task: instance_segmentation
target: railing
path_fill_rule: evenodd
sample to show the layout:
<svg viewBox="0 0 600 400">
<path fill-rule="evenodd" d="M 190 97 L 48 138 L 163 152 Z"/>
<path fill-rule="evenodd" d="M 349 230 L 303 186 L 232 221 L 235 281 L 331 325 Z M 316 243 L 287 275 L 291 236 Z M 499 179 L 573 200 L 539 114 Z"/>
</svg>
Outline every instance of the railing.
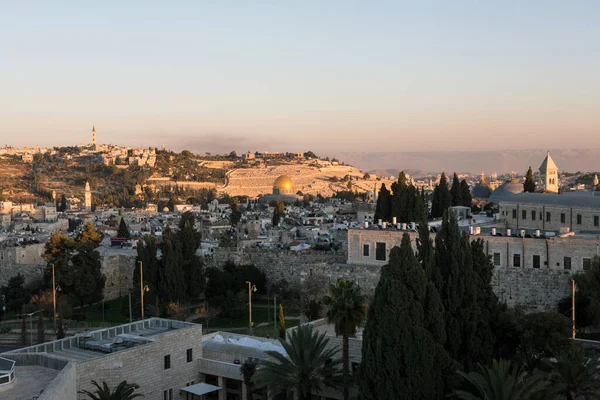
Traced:
<svg viewBox="0 0 600 400">
<path fill-rule="evenodd" d="M 15 366 L 16 362 L 12 360 L 7 359 L 0 357 L 0 386 L 7 385 L 11 383 L 15 380 Z"/>
<path fill-rule="evenodd" d="M 66 320 L 62 322 L 67 325 L 67 329 L 76 329 L 99 328 L 104 328 L 121 325 L 124 323 L 92 322 Z M 21 329 L 21 321 L 13 321 L 0 322 L 0 329 L 11 329 L 15 333 Z M 53 321 L 45 319 L 44 322 L 44 330 L 47 332 L 53 331 L 54 327 Z M 37 319 L 34 319 L 31 323 L 27 317 L 26 322 L 26 329 L 29 330 L 32 325 L 33 330 L 37 330 Z"/>
</svg>

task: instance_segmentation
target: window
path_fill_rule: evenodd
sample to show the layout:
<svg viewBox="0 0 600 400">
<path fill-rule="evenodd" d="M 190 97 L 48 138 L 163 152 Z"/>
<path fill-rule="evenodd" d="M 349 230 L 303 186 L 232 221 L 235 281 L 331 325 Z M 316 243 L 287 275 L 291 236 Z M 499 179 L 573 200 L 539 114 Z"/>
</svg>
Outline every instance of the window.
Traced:
<svg viewBox="0 0 600 400">
<path fill-rule="evenodd" d="M 170 369 L 171 365 L 171 362 L 170 355 L 166 355 L 165 357 L 164 355 L 164 368 L 165 370 Z"/>
<path fill-rule="evenodd" d="M 582 223 L 582 218 L 581 214 L 577 214 L 577 225 L 581 225 Z"/>
<path fill-rule="evenodd" d="M 173 400 L 173 389 L 171 388 L 172 389 L 164 390 L 163 393 L 163 400 Z"/>
<path fill-rule="evenodd" d="M 376 260 L 381 261 L 385 261 L 386 259 L 386 244 L 381 242 L 377 242 L 376 245 Z"/>
<path fill-rule="evenodd" d="M 600 225 L 600 220 L 599 216 L 594 216 L 594 226 L 597 227 Z"/>
<path fill-rule="evenodd" d="M 189 348 L 191 349 L 187 349 L 186 353 L 187 361 L 188 363 L 193 361 L 193 349 Z"/>
<path fill-rule="evenodd" d="M 515 219 L 517 218 L 517 211 L 516 209 L 512 209 L 512 218 Z"/>
<path fill-rule="evenodd" d="M 501 257 L 500 253 L 494 253 L 493 256 L 493 262 L 494 266 L 500 266 L 501 264 Z"/>
<path fill-rule="evenodd" d="M 546 222 L 550 222 L 551 220 L 551 214 L 550 212 L 546 212 Z"/>
<path fill-rule="evenodd" d="M 591 259 L 589 258 L 583 258 L 583 270 L 589 270 L 591 267 Z"/>
<path fill-rule="evenodd" d="M 537 211 L 533 210 L 531 212 L 531 219 L 534 220 L 536 219 L 536 212 Z"/>
<path fill-rule="evenodd" d="M 526 210 L 522 210 L 522 218 L 524 221 L 527 217 L 527 212 Z"/>
<path fill-rule="evenodd" d="M 566 217 L 565 213 L 561 213 L 561 223 L 565 223 L 566 221 Z"/>
<path fill-rule="evenodd" d="M 567 270 L 571 270 L 571 257 L 564 257 L 564 269 Z"/>
<path fill-rule="evenodd" d="M 540 256 L 538 255 L 533 255 L 533 268 L 540 268 Z"/>
<path fill-rule="evenodd" d="M 370 251 L 369 247 L 369 244 L 363 244 L 363 256 L 365 257 L 369 257 L 370 254 L 369 249 Z"/>
<path fill-rule="evenodd" d="M 520 267 L 521 265 L 521 259 L 520 254 L 514 254 L 513 257 L 513 266 L 516 267 Z"/>
</svg>

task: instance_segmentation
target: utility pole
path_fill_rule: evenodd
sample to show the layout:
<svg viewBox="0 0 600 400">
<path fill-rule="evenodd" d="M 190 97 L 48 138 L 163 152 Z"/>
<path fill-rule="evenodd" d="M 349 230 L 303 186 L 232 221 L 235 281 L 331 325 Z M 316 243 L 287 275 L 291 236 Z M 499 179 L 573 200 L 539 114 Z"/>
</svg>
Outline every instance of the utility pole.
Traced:
<svg viewBox="0 0 600 400">
<path fill-rule="evenodd" d="M 53 320 L 54 332 L 56 332 L 56 296 L 55 275 L 55 267 L 54 263 L 51 264 L 52 270 L 52 275 L 53 295 Z"/>
<path fill-rule="evenodd" d="M 274 318 L 273 325 L 274 332 L 273 333 L 273 337 L 274 339 L 277 338 L 277 319 L 276 308 L 277 310 L 276 303 L 276 294 L 274 294 L 274 301 L 273 305 L 274 309 L 273 314 Z"/>
<path fill-rule="evenodd" d="M 245 281 L 248 285 L 249 306 L 249 332 L 252 337 L 252 329 L 253 325 L 252 316 L 252 293 L 257 291 L 256 285 L 252 285 L 250 281 Z"/>
<path fill-rule="evenodd" d="M 131 324 L 132 322 L 132 311 L 131 294 L 131 289 L 130 289 L 128 294 L 129 296 L 129 318 Z"/>
<path fill-rule="evenodd" d="M 140 279 L 140 283 L 141 303 L 141 315 L 142 321 L 144 318 L 144 295 L 143 278 L 143 274 L 142 261 L 139 261 Z"/>
<path fill-rule="evenodd" d="M 576 313 L 575 306 L 575 300 L 576 284 L 574 279 L 572 279 L 572 338 L 575 339 L 576 337 L 576 324 L 575 311 Z"/>
</svg>

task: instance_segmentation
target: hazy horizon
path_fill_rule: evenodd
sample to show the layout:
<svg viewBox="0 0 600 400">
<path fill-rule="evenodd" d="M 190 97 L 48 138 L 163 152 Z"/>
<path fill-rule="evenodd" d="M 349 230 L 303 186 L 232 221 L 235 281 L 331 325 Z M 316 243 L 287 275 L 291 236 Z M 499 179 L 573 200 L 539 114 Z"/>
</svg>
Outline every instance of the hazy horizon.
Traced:
<svg viewBox="0 0 600 400">
<path fill-rule="evenodd" d="M 416 4 L 392 2 L 360 3 L 335 1 L 276 4 L 259 2 L 232 6 L 188 1 L 174 3 L 108 1 L 97 3 L 32 1 L 0 4 L 0 34 L 3 51 L 0 64 L 0 146 L 50 146 L 89 143 L 92 126 L 96 126 L 99 142 L 142 147 L 152 145 L 199 152 L 312 150 L 318 154 L 361 152 L 491 151 L 499 149 L 589 148 L 600 131 L 600 78 L 600 53 L 593 50 L 600 35 L 600 5 L 591 0 L 569 4 L 557 1 L 508 2 L 497 3 L 428 1 Z"/>
</svg>

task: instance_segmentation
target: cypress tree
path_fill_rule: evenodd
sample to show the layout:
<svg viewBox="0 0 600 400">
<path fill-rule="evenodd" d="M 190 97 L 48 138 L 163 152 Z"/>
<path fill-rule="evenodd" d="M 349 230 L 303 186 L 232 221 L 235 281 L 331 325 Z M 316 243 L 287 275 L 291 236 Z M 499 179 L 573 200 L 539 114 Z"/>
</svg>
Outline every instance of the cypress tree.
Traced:
<svg viewBox="0 0 600 400">
<path fill-rule="evenodd" d="M 451 197 L 445 173 L 442 173 L 439 185 L 436 186 L 434 190 L 432 204 L 432 218 L 441 218 L 444 214 L 452 204 L 451 201 Z"/>
<path fill-rule="evenodd" d="M 445 312 L 445 328 L 446 336 L 445 347 L 451 357 L 462 365 L 462 369 L 469 370 L 478 362 L 488 362 L 486 348 L 489 344 L 484 342 L 490 338 L 486 333 L 490 323 L 489 318 L 482 311 L 478 302 L 483 295 L 479 294 L 485 286 L 479 274 L 474 271 L 472 251 L 468 235 L 461 235 L 455 217 L 450 213 L 446 212 L 443 218 L 441 231 L 437 235 L 435 239 L 435 263 L 440 272 L 441 280 L 438 284 L 438 290 L 440 294 Z"/>
<path fill-rule="evenodd" d="M 408 234 L 402 237 L 401 247 L 393 247 L 390 253 L 389 263 L 383 266 L 372 304 L 369 308 L 366 326 L 363 335 L 362 359 L 359 382 L 360 390 L 365 397 L 376 399 L 391 399 L 398 398 L 400 394 L 403 399 L 441 399 L 444 394 L 443 369 L 445 364 L 443 347 L 427 328 L 426 314 L 427 288 L 427 279 L 424 271 L 413 252 Z"/>
<path fill-rule="evenodd" d="M 132 290 L 132 298 L 134 302 L 140 301 L 140 278 L 139 261 L 142 261 L 143 277 L 143 281 L 144 285 L 148 285 L 149 293 L 155 296 L 158 292 L 158 275 L 160 260 L 158 260 L 157 253 L 158 250 L 154 236 L 144 236 L 143 239 L 138 240 L 137 247 L 137 256 L 135 265 L 133 267 Z M 136 306 L 135 313 L 140 312 Z"/>
<path fill-rule="evenodd" d="M 531 166 L 530 166 L 526 174 L 526 179 L 523 185 L 524 191 L 524 192 L 528 192 L 532 193 L 536 191 L 536 186 Z"/>
<path fill-rule="evenodd" d="M 456 173 L 454 173 L 453 178 L 452 185 L 450 191 L 451 202 L 452 206 L 458 206 L 463 205 L 462 194 L 460 182 Z"/>
<path fill-rule="evenodd" d="M 380 218 L 384 221 L 389 221 L 391 218 L 392 209 L 391 211 L 391 196 L 390 192 L 383 183 L 378 193 L 376 208 L 374 219 L 376 223 Z"/>
<path fill-rule="evenodd" d="M 177 302 L 186 297 L 186 283 L 181 261 L 181 253 L 179 249 L 179 244 L 177 239 L 168 226 L 163 233 L 163 240 L 161 245 L 162 257 L 159 266 L 159 275 L 158 290 L 161 298 L 166 301 L 172 301 Z"/>
<path fill-rule="evenodd" d="M 28 335 L 25 317 L 21 317 L 20 336 L 20 344 L 23 346 L 27 346 L 27 337 Z M 32 345 L 32 343 L 29 344 Z"/>
<path fill-rule="evenodd" d="M 198 298 L 204 289 L 204 277 L 202 260 L 196 255 L 196 251 L 201 243 L 201 234 L 196 230 L 194 225 L 195 219 L 194 215 L 190 213 L 185 213 L 180 221 L 177 235 L 181 251 L 182 265 L 187 286 L 187 296 L 190 298 Z"/>
<path fill-rule="evenodd" d="M 119 238 L 123 238 L 129 240 L 131 237 L 129 229 L 126 223 L 123 218 L 121 218 L 117 232 L 117 237 Z"/>
<path fill-rule="evenodd" d="M 462 204 L 459 204 L 466 207 L 471 207 L 472 205 L 472 197 L 471 193 L 470 188 L 467 182 L 463 179 L 460 183 L 461 191 L 461 196 Z"/>
</svg>

